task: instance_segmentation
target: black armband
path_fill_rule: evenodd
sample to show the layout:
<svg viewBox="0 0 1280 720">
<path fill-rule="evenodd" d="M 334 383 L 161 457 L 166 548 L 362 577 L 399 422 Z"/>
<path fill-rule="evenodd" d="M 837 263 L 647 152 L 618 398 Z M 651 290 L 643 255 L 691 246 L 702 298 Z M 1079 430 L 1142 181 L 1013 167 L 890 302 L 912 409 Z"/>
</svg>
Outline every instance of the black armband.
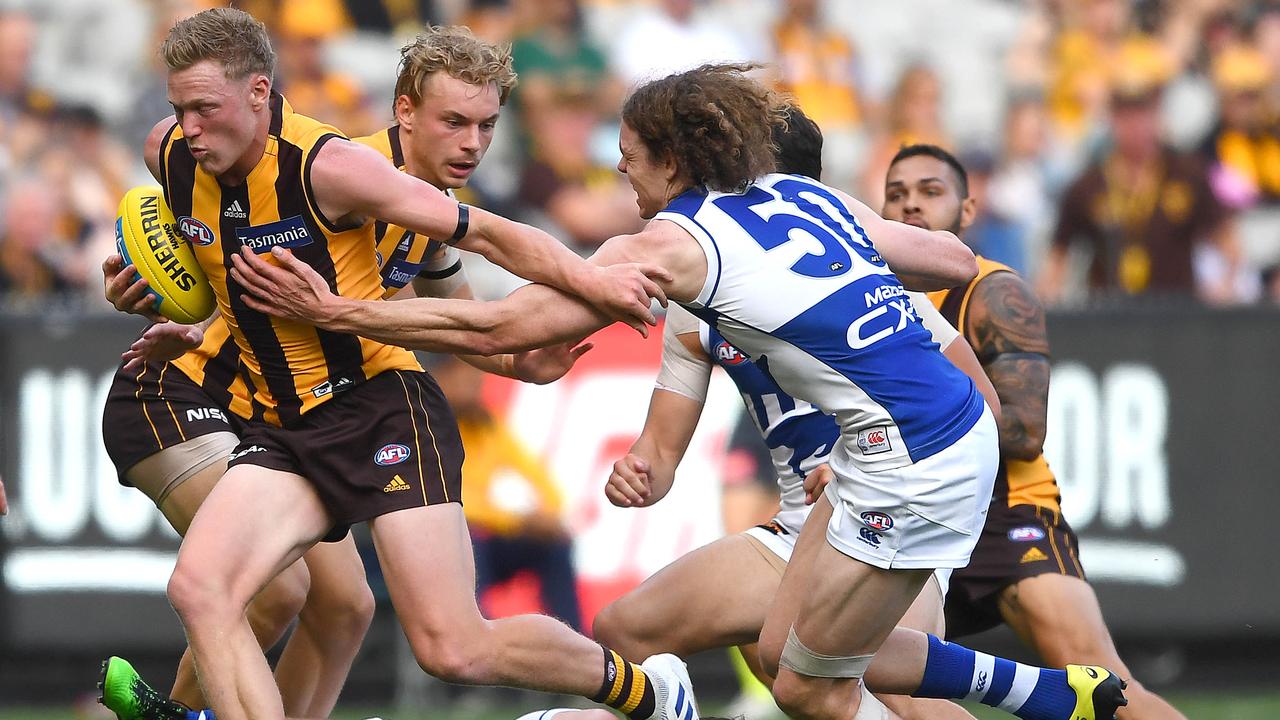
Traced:
<svg viewBox="0 0 1280 720">
<path fill-rule="evenodd" d="M 469 228 L 469 206 L 463 203 L 458 203 L 458 219 L 456 228 L 452 236 L 446 241 L 449 245 L 453 245 L 463 239 L 467 233 Z"/>
<path fill-rule="evenodd" d="M 437 270 L 425 269 L 419 272 L 418 277 L 427 280 L 441 280 L 446 279 L 460 272 L 463 268 L 463 263 L 461 259 L 446 268 Z"/>
</svg>

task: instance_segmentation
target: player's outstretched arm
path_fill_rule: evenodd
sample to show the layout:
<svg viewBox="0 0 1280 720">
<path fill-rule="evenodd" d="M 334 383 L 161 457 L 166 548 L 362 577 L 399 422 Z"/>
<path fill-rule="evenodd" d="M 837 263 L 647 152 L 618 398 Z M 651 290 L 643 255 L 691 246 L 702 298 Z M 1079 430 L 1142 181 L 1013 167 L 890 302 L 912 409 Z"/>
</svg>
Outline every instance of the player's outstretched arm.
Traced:
<svg viewBox="0 0 1280 720">
<path fill-rule="evenodd" d="M 500 301 L 485 303 L 470 301 L 417 298 L 393 302 L 355 300 L 334 295 L 319 274 L 284 250 L 272 250 L 278 267 L 247 251 L 233 257 L 232 277 L 249 291 L 244 300 L 254 310 L 340 332 L 345 332 L 404 347 L 438 352 L 492 354 L 528 350 L 581 339 L 613 322 L 609 316 L 579 298 L 547 286 L 535 284 L 522 287 Z M 679 281 L 658 280 L 677 298 L 692 298 L 705 279 L 705 256 L 691 237 L 682 246 L 673 223 L 654 223 L 641 234 L 611 238 L 590 260 L 603 266 L 618 267 L 646 254 L 663 267 L 679 263 Z M 692 271 L 687 267 L 696 261 L 702 264 Z"/>
<path fill-rule="evenodd" d="M 280 265 L 274 265 L 247 251 L 232 257 L 231 276 L 247 291 L 241 298 L 251 308 L 280 318 L 308 323 L 327 330 L 356 334 L 378 341 L 408 348 L 442 353 L 491 355 L 518 349 L 494 334 L 499 324 L 506 321 L 511 310 L 506 300 L 490 303 L 467 300 L 416 298 L 392 302 L 354 300 L 333 294 L 324 280 L 315 270 L 284 250 L 273 249 L 272 254 Z"/>
<path fill-rule="evenodd" d="M 708 359 L 698 346 L 697 321 L 683 309 L 672 304 L 664 330 L 663 359 L 642 433 L 626 456 L 616 461 L 604 490 L 610 502 L 619 507 L 645 507 L 658 502 L 668 493 L 674 482 L 674 474 L 686 451 L 696 428 L 704 405 L 712 367 Z M 691 326 L 694 332 L 682 332 Z"/>
<path fill-rule="evenodd" d="M 593 348 L 593 343 L 578 340 L 519 353 L 506 353 L 490 356 L 471 354 L 457 356 L 467 363 L 485 372 L 534 384 L 546 384 L 558 380 L 567 373 L 581 356 Z M 459 269 L 445 282 L 418 277 L 413 281 L 412 286 L 417 297 L 444 298 L 471 300 L 475 298 L 463 269 Z M 431 262 L 436 262 L 446 251 L 442 248 Z M 452 256 L 457 258 L 457 253 L 453 251 Z"/>
<path fill-rule="evenodd" d="M 843 193 L 838 193 L 866 231 L 876 250 L 908 290 L 929 291 L 952 288 L 970 281 L 977 275 L 978 267 L 973 252 L 952 233 L 943 230 L 933 231 L 884 219 L 864 204 Z"/>
<path fill-rule="evenodd" d="M 552 236 L 536 228 L 475 208 L 464 208 L 428 183 L 393 168 L 379 152 L 354 142 L 331 141 L 323 146 L 311 168 L 311 180 L 320 210 L 331 219 L 352 216 L 375 217 L 438 239 L 451 239 L 458 247 L 482 254 L 491 261 L 524 278 L 578 295 L 610 316 L 640 330 L 657 322 L 649 307 L 651 297 L 665 305 L 666 298 L 652 278 L 664 272 L 655 266 L 603 267 L 585 262 Z"/>
</svg>

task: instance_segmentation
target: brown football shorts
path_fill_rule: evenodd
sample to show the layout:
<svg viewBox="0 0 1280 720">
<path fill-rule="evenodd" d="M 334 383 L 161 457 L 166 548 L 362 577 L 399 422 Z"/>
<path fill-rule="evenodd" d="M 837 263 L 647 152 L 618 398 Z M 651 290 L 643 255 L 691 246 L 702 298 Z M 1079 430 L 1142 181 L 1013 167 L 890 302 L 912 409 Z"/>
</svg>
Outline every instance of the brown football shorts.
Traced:
<svg viewBox="0 0 1280 720">
<path fill-rule="evenodd" d="M 1049 573 L 1053 573 L 1086 579 L 1080 563 L 1077 536 L 1058 510 L 1026 504 L 1012 506 L 992 504 L 984 528 L 968 565 L 953 572 L 945 602 L 947 638 L 957 638 L 985 631 L 1004 623 L 998 605 L 1000 592 L 1021 580 Z"/>
<path fill-rule="evenodd" d="M 226 409 L 221 407 L 178 368 L 168 363 L 148 363 L 139 371 L 118 370 L 109 389 L 103 413 L 103 439 L 105 448 L 116 469 L 122 484 L 131 485 L 126 478 L 127 472 L 141 461 L 164 450 L 211 433 L 238 433 L 241 421 Z"/>
<path fill-rule="evenodd" d="M 329 513 L 333 526 L 324 541 L 340 541 L 353 524 L 398 510 L 461 501 L 461 473 L 463 450 L 455 417 L 437 383 L 425 372 L 394 370 L 382 373 L 340 394 L 302 416 L 301 420 L 287 429 L 259 422 L 247 423 L 229 465 L 255 465 L 304 476 L 313 486 Z"/>
</svg>

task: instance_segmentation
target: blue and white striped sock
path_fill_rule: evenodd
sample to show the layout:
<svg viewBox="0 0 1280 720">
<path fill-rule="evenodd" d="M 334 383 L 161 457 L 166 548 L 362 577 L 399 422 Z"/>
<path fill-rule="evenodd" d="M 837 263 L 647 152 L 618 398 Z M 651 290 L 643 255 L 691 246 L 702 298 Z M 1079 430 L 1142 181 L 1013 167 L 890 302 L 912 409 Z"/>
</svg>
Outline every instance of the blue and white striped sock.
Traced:
<svg viewBox="0 0 1280 720">
<path fill-rule="evenodd" d="M 214 712 L 210 709 L 205 709 L 201 710 L 188 710 L 186 720 L 215 720 Z"/>
<path fill-rule="evenodd" d="M 912 696 L 975 701 L 1004 710 L 1024 720 L 1068 720 L 1076 704 L 1076 693 L 1067 683 L 1066 671 L 1033 667 L 976 651 L 929 635 L 929 645 L 925 671 L 920 687 Z"/>
</svg>

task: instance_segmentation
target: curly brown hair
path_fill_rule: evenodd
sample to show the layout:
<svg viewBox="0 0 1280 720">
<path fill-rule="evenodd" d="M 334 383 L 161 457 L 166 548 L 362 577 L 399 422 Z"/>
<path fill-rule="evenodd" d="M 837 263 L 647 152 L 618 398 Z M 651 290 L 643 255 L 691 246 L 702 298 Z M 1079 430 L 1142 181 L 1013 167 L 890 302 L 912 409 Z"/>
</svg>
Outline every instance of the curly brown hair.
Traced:
<svg viewBox="0 0 1280 720">
<path fill-rule="evenodd" d="M 772 139 L 774 126 L 785 124 L 782 105 L 773 92 L 745 74 L 761 66 L 753 64 L 710 64 L 649 82 L 635 90 L 623 106 L 622 119 L 640 138 L 649 153 L 656 158 L 674 158 L 680 178 L 692 184 L 723 192 L 735 191 L 775 169 L 777 147 Z"/>
<path fill-rule="evenodd" d="M 497 45 L 478 39 L 466 26 L 428 26 L 424 32 L 402 48 L 394 97 L 407 96 L 415 107 L 421 102 L 423 82 L 434 72 L 443 71 L 450 76 L 474 85 L 485 85 L 492 82 L 498 86 L 500 103 L 504 105 L 517 81 L 517 75 L 513 69 L 510 44 Z"/>
<path fill-rule="evenodd" d="M 161 56 L 170 71 L 183 70 L 205 60 L 212 60 L 224 65 L 226 78 L 241 79 L 258 72 L 272 79 L 276 60 L 268 33 L 263 23 L 244 11 L 227 7 L 219 7 L 206 10 L 178 21 L 170 30 L 160 49 Z"/>
</svg>

